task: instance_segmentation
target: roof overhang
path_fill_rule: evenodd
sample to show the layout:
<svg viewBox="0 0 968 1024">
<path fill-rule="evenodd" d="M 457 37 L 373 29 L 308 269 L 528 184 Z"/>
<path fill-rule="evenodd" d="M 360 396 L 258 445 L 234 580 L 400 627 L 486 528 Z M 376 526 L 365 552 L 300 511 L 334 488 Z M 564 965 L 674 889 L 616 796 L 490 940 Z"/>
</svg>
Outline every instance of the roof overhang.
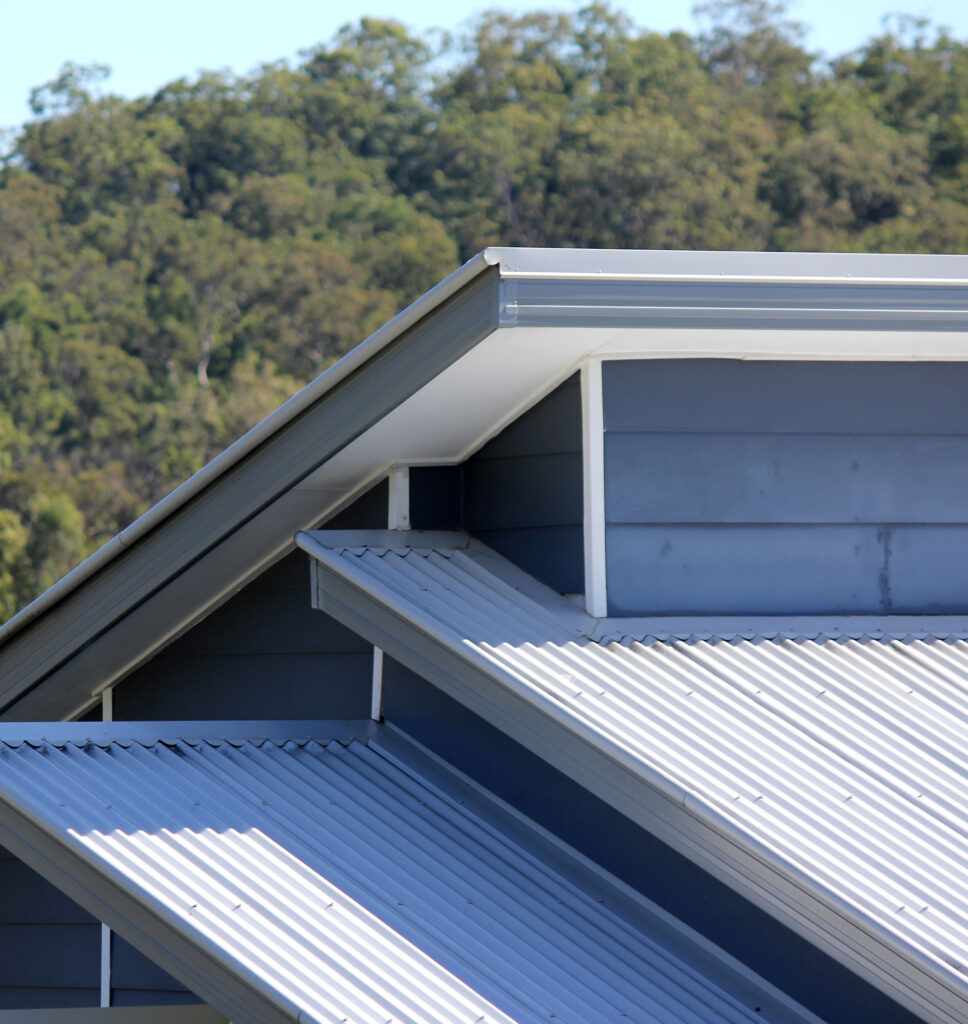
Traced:
<svg viewBox="0 0 968 1024">
<path fill-rule="evenodd" d="M 290 549 L 294 532 L 320 523 L 394 465 L 447 464 L 461 461 L 588 359 L 713 357 L 759 359 L 955 360 L 968 359 L 968 257 L 766 253 L 714 253 L 491 249 L 483 252 L 371 337 L 0 629 L 0 717 L 46 719 L 70 716 L 89 704 L 99 689 L 112 684 Z"/>
</svg>

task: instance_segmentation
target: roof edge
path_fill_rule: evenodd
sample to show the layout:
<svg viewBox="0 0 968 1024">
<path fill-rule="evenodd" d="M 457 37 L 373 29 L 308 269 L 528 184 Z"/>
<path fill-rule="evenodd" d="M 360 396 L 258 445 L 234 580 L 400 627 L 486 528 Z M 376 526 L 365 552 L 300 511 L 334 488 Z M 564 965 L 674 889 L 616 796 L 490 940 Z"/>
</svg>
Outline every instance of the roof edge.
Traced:
<svg viewBox="0 0 968 1024">
<path fill-rule="evenodd" d="M 148 745 L 178 742 L 190 745 L 228 743 L 232 745 L 267 742 L 271 743 L 306 742 L 349 744 L 355 740 L 369 741 L 375 733 L 376 723 L 371 720 L 314 719 L 296 720 L 191 720 L 100 722 L 32 722 L 0 723 L 0 746 L 77 745 L 105 746 L 114 743 Z"/>
<path fill-rule="evenodd" d="M 500 266 L 501 277 L 515 279 L 591 279 L 625 281 L 673 281 L 768 282 L 779 284 L 877 284 L 968 285 L 968 255 L 871 253 L 772 252 L 754 251 L 579 249 L 492 247 L 481 254 Z"/>
<path fill-rule="evenodd" d="M 412 326 L 433 311 L 468 283 L 500 260 L 500 250 L 484 250 L 473 257 L 341 358 L 290 399 L 246 433 L 22 609 L 0 627 L 0 645 L 67 596 L 225 473 L 266 440 Z"/>
</svg>

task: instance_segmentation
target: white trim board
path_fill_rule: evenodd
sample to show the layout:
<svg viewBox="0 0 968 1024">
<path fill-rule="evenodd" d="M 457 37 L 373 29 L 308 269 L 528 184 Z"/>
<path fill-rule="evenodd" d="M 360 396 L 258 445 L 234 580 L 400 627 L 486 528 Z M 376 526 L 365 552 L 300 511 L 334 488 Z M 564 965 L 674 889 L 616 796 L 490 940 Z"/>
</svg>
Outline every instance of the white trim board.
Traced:
<svg viewBox="0 0 968 1024">
<path fill-rule="evenodd" d="M 604 474 L 604 421 L 601 360 L 587 360 L 581 367 L 583 470 L 583 515 L 585 606 L 588 613 L 596 619 L 608 615 L 605 539 Z"/>
</svg>

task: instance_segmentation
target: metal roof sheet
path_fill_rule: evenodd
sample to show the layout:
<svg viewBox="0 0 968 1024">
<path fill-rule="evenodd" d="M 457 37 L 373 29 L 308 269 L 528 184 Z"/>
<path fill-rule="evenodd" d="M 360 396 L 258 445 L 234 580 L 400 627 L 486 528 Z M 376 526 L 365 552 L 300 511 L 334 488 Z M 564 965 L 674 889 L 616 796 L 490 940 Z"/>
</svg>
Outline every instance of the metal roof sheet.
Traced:
<svg viewBox="0 0 968 1024">
<path fill-rule="evenodd" d="M 232 739 L 158 739 L 173 727 L 168 722 L 149 739 L 150 726 L 115 726 L 112 740 L 101 725 L 94 740 L 85 740 L 85 725 L 52 727 L 51 738 L 16 739 L 13 726 L 0 731 L 0 822 L 8 827 L 30 821 L 45 837 L 32 847 L 35 865 L 65 862 L 83 866 L 135 901 L 120 919 L 118 898 L 107 895 L 108 922 L 131 940 L 153 934 L 167 967 L 236 1023 L 276 1021 L 424 1022 L 610 1022 L 815 1021 L 697 938 L 416 748 L 386 727 L 369 727 L 369 735 L 337 730 L 338 739 L 252 740 L 253 724 L 234 730 Z M 183 736 L 204 735 L 205 725 L 183 723 Z"/>
<path fill-rule="evenodd" d="M 387 547 L 385 534 L 374 546 L 342 544 L 318 532 L 300 540 L 321 564 L 348 581 L 534 706 L 607 751 L 615 760 L 796 884 L 782 899 L 797 902 L 807 890 L 916 968 L 915 977 L 940 979 L 943 991 L 920 1005 L 908 979 L 894 995 L 907 998 L 931 1020 L 963 1020 L 968 996 L 968 645 L 945 620 L 946 639 L 930 638 L 931 619 L 922 619 L 919 637 L 855 640 L 838 632 L 833 622 L 813 628 L 817 639 L 761 636 L 720 638 L 697 622 L 705 636 L 646 642 L 624 635 L 617 620 L 595 623 L 534 583 L 524 593 L 492 554 L 482 558 L 479 546 Z"/>
</svg>

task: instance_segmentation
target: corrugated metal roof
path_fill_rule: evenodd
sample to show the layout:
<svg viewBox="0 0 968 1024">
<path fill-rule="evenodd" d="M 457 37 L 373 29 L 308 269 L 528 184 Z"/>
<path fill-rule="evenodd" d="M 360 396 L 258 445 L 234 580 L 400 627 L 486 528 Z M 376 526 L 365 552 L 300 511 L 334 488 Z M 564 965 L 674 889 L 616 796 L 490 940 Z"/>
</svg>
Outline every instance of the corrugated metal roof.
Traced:
<svg viewBox="0 0 968 1024">
<path fill-rule="evenodd" d="M 556 597 L 522 593 L 470 549 L 327 546 L 325 532 L 302 542 L 316 557 L 406 619 L 432 631 L 436 640 L 490 668 L 496 679 L 622 756 L 621 764 L 660 784 L 681 804 L 719 824 L 796 881 L 819 889 L 871 934 L 884 936 L 963 999 L 968 995 L 968 646 L 964 639 L 824 639 L 834 624 L 814 631 L 821 639 L 715 637 L 643 642 L 608 640 L 619 624 L 606 621 L 599 640 L 582 634 L 580 620 Z"/>
<path fill-rule="evenodd" d="M 16 741 L 8 728 L 0 737 L 0 795 L 5 824 L 14 810 L 41 827 L 47 837 L 138 901 L 128 920 L 157 919 L 263 1001 L 211 989 L 198 993 L 235 1021 L 461 1022 L 673 1022 L 811 1020 L 719 955 L 532 827 L 382 726 L 371 739 L 273 741 L 182 739 L 147 741 L 140 725 L 133 740 L 106 740 L 71 742 L 64 738 L 76 727 L 57 726 L 57 738 Z M 205 726 L 185 724 L 185 735 L 197 735 Z"/>
</svg>

